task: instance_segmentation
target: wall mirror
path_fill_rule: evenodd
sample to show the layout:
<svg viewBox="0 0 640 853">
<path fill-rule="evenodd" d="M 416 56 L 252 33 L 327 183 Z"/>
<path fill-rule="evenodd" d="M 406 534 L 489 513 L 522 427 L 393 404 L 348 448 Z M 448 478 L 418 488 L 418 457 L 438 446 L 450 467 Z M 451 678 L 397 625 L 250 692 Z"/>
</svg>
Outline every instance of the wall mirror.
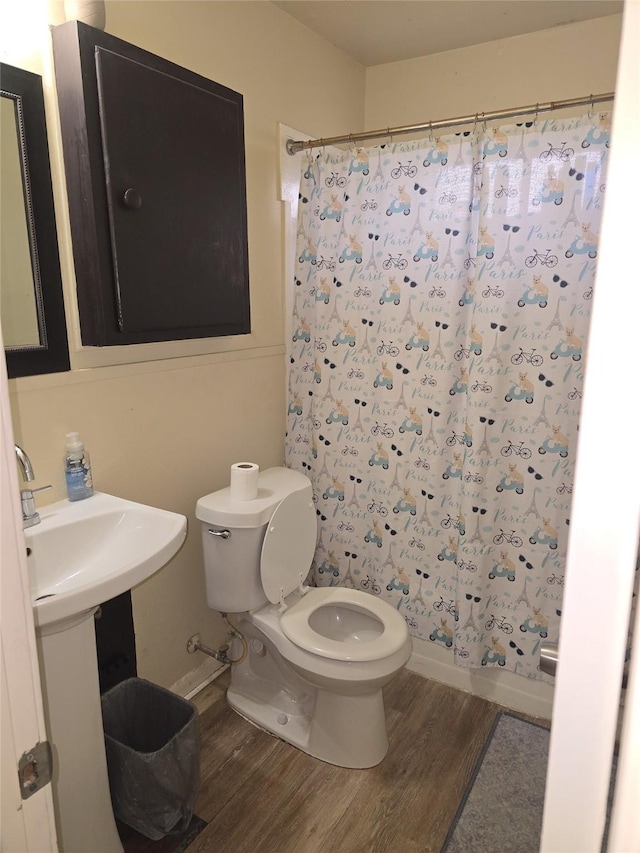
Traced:
<svg viewBox="0 0 640 853">
<path fill-rule="evenodd" d="M 9 378 L 69 370 L 69 359 L 57 239 L 41 76 L 0 62 L 0 314 Z"/>
</svg>

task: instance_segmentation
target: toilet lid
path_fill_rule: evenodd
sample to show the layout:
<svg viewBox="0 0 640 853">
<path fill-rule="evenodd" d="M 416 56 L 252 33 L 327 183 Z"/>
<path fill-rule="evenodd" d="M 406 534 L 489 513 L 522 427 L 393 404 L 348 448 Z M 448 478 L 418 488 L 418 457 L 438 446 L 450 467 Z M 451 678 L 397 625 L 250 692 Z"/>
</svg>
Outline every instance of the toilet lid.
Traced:
<svg viewBox="0 0 640 853">
<path fill-rule="evenodd" d="M 310 488 L 288 494 L 277 506 L 269 522 L 263 542 L 261 557 L 261 575 L 262 585 L 269 601 L 275 604 L 295 590 L 306 577 L 312 562 L 315 550 L 317 537 L 317 519 Z"/>
</svg>

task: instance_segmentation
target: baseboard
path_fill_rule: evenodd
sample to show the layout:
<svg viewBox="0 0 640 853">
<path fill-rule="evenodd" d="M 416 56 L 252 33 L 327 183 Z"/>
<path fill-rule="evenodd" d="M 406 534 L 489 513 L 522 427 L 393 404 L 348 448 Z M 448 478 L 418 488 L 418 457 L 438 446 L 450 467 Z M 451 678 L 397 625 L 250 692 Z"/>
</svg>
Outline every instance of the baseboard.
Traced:
<svg viewBox="0 0 640 853">
<path fill-rule="evenodd" d="M 407 667 L 412 672 L 478 696 L 516 711 L 551 720 L 554 688 L 548 683 L 526 678 L 511 672 L 496 669 L 482 670 L 459 667 L 452 663 L 448 652 L 425 640 L 413 637 L 413 651 Z"/>
<path fill-rule="evenodd" d="M 225 671 L 227 667 L 212 658 L 208 658 L 196 668 L 185 675 L 171 686 L 169 689 L 180 696 L 190 700 L 209 684 Z"/>
<path fill-rule="evenodd" d="M 515 711 L 546 719 L 551 719 L 554 687 L 548 683 L 525 678 L 514 673 L 495 669 L 483 671 L 455 666 L 450 660 L 447 652 L 427 641 L 413 637 L 413 651 L 406 668 L 417 674 L 481 697 Z M 185 675 L 169 688 L 184 698 L 191 699 L 227 669 L 215 659 L 208 658 L 196 668 Z"/>
</svg>

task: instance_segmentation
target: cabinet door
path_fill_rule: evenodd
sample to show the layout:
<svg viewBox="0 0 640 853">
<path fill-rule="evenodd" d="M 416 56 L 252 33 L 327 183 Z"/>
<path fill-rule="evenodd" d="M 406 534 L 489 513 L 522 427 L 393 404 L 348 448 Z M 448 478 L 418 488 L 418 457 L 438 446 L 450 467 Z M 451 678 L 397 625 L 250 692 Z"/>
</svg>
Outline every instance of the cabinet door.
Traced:
<svg viewBox="0 0 640 853">
<path fill-rule="evenodd" d="M 133 343 L 249 333 L 250 329 L 246 221 L 246 195 L 242 96 L 231 90 L 85 25 L 71 22 L 54 30 L 57 85 L 60 95 L 63 140 L 67 170 L 83 343 L 98 345 Z M 96 255 L 99 275 L 91 273 Z"/>
</svg>

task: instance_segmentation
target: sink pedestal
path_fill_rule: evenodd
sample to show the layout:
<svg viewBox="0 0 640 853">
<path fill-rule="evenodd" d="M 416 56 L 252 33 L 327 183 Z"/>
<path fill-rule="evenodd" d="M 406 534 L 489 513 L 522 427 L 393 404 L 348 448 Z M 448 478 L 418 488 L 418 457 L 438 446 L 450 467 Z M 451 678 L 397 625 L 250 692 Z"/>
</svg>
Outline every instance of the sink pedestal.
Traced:
<svg viewBox="0 0 640 853">
<path fill-rule="evenodd" d="M 122 853 L 123 848 L 119 838 L 111 805 L 102 720 L 94 620 L 95 607 L 78 615 L 38 628 L 36 632 L 47 728 L 53 751 L 54 771 L 52 784 L 59 849 L 63 853 Z"/>
</svg>

